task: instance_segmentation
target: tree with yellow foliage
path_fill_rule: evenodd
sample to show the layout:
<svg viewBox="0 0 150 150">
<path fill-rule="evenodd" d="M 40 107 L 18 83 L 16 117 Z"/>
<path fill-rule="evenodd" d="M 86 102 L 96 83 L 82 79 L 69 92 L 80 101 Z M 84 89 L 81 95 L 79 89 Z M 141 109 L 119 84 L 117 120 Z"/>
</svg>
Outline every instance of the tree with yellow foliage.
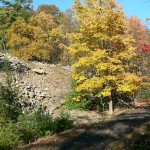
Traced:
<svg viewBox="0 0 150 150">
<path fill-rule="evenodd" d="M 7 35 L 8 43 L 7 43 L 10 49 L 12 54 L 20 58 L 27 60 L 33 59 L 36 60 L 45 60 L 51 62 L 55 62 L 59 61 L 62 51 L 59 45 L 60 45 L 64 38 L 63 34 L 61 30 L 61 27 L 57 25 L 54 21 L 54 17 L 49 14 L 43 13 L 45 12 L 40 12 L 40 13 L 36 15 L 31 17 L 28 22 L 27 24 L 24 20 L 25 19 L 20 18 L 12 24 L 12 25 L 7 31 Z"/>
<path fill-rule="evenodd" d="M 70 53 L 72 57 L 73 63 L 72 67 L 74 68 L 73 77 L 77 84 L 76 90 L 81 96 L 76 99 L 81 100 L 87 98 L 96 99 L 105 98 L 109 98 L 109 109 L 110 113 L 113 113 L 113 93 L 121 94 L 125 94 L 127 96 L 132 96 L 139 90 L 141 82 L 141 78 L 133 72 L 136 67 L 135 67 L 133 62 L 137 55 L 133 46 L 133 38 L 127 34 L 127 21 L 125 16 L 121 8 L 115 0 L 75 0 L 75 3 L 73 7 L 76 13 L 77 18 L 79 23 L 79 33 L 72 33 L 68 35 L 70 40 L 71 44 L 67 49 Z"/>
</svg>

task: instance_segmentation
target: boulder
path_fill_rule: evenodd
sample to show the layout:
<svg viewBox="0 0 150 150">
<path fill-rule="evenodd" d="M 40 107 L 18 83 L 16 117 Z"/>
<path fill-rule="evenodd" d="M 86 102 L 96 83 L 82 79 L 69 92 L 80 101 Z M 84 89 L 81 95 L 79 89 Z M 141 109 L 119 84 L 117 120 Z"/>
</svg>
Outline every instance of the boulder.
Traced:
<svg viewBox="0 0 150 150">
<path fill-rule="evenodd" d="M 46 74 L 46 72 L 42 69 L 31 69 L 32 71 L 38 74 Z"/>
</svg>

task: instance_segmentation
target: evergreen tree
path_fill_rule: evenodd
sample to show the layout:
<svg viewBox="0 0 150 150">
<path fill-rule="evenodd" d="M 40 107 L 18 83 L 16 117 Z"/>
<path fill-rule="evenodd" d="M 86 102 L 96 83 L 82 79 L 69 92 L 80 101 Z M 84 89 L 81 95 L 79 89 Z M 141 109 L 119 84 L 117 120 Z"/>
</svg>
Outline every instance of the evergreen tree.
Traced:
<svg viewBox="0 0 150 150">
<path fill-rule="evenodd" d="M 21 17 L 22 18 L 27 22 L 30 17 L 32 13 L 31 14 L 32 8 L 32 0 L 15 0 L 11 1 L 5 0 L 0 0 L 0 1 L 3 5 L 4 6 L 0 7 L 0 44 L 2 49 L 7 49 L 6 45 L 7 41 L 6 36 L 5 38 L 6 32 L 6 31 L 12 24 L 14 22 L 18 19 L 17 18 Z"/>
</svg>

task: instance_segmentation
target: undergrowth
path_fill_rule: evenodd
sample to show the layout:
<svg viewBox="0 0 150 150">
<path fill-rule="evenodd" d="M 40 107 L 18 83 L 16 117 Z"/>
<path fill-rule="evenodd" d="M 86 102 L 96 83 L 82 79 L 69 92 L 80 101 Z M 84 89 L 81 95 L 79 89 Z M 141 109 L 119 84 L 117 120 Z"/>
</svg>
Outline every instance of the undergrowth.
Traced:
<svg viewBox="0 0 150 150">
<path fill-rule="evenodd" d="M 35 111 L 30 112 L 26 113 L 23 114 L 20 102 L 20 98 L 18 95 L 19 91 L 14 88 L 12 84 L 12 77 L 11 73 L 9 69 L 6 64 L 5 70 L 4 70 L 6 74 L 6 84 L 4 84 L 0 83 L 0 150 L 10 150 L 15 148 L 23 144 L 27 144 L 28 143 L 36 140 L 41 137 L 46 136 L 52 135 L 52 134 L 61 132 L 65 130 L 73 127 L 73 122 L 70 117 L 69 114 L 63 113 L 60 114 L 56 119 L 52 119 L 52 118 L 49 114 L 44 111 L 42 107 L 37 107 L 39 108 Z"/>
</svg>

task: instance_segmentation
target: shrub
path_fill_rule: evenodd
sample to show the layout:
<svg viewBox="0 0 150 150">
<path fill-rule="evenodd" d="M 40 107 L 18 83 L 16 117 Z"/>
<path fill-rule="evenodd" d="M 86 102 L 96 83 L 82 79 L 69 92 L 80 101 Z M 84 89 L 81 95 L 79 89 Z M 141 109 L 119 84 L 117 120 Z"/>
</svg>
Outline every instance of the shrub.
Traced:
<svg viewBox="0 0 150 150">
<path fill-rule="evenodd" d="M 16 128 L 16 126 L 12 123 L 8 123 L 6 124 L 0 124 L 0 149 L 3 150 L 9 150 L 16 147 L 22 143 L 20 139 L 20 135 L 21 136 Z"/>
<path fill-rule="evenodd" d="M 18 103 L 17 104 L 18 100 L 17 94 L 15 90 L 15 89 L 10 86 L 6 85 L 4 85 L 0 84 L 0 110 L 1 114 L 5 114 L 6 117 L 11 119 L 12 120 L 16 121 L 18 116 L 21 111 L 21 110 Z"/>
<path fill-rule="evenodd" d="M 107 105 L 108 101 L 107 98 L 102 98 L 104 99 L 98 98 L 94 98 L 93 100 L 93 97 L 85 97 L 78 93 L 74 90 L 73 90 L 66 96 L 66 100 L 65 107 L 70 110 L 76 109 L 83 110 L 92 110 L 105 111 L 103 110 L 107 109 Z M 78 101 L 78 97 L 80 97 L 81 98 L 82 96 L 82 99 Z"/>
<path fill-rule="evenodd" d="M 150 98 L 150 87 L 143 87 L 139 93 L 138 93 L 137 97 L 140 98 Z"/>
<path fill-rule="evenodd" d="M 20 115 L 18 118 L 18 123 L 17 121 L 18 129 L 22 135 L 22 139 L 26 142 L 35 140 L 40 137 L 46 135 L 47 132 L 48 134 L 48 131 L 51 131 L 52 120 L 50 116 L 47 114 L 45 114 L 39 110 L 37 112 L 30 114 Z"/>
<path fill-rule="evenodd" d="M 75 91 L 75 86 L 76 88 L 77 84 L 73 79 L 71 84 L 72 88 L 72 91 L 67 94 L 66 97 L 65 107 L 70 110 L 77 109 L 83 110 L 87 110 L 90 109 L 91 105 L 92 102 L 85 99 L 80 101 L 80 100 L 78 101 L 79 98 L 83 96 L 82 95 Z"/>
<path fill-rule="evenodd" d="M 19 114 L 20 112 L 21 114 L 21 109 L 19 103 L 19 99 L 17 90 L 12 86 L 12 75 L 10 69 L 9 64 L 7 60 L 5 60 L 3 69 L 6 75 L 6 84 L 4 84 L 0 83 L 0 113 L 4 115 L 5 115 L 5 117 L 10 119 L 11 120 L 16 121 Z"/>
<path fill-rule="evenodd" d="M 68 99 L 67 101 L 66 99 L 65 107 L 70 110 L 76 109 L 83 110 L 89 110 L 91 106 L 91 103 L 93 102 L 89 101 L 83 101 L 75 102 L 77 101 L 72 101 L 72 99 Z"/>
<path fill-rule="evenodd" d="M 53 132 L 58 132 L 56 133 L 60 132 L 65 131 L 63 130 L 69 129 L 73 127 L 73 120 L 70 119 L 70 115 L 67 113 L 64 112 L 60 113 L 60 116 L 56 118 L 53 122 L 52 127 Z"/>
<path fill-rule="evenodd" d="M 1 83 L 0 84 L 0 150 L 9 150 L 18 146 L 22 143 L 26 143 L 34 141 L 40 137 L 44 136 L 49 135 L 52 133 L 60 132 L 73 126 L 73 121 L 71 120 L 70 119 L 68 114 L 62 113 L 61 116 L 53 120 L 50 115 L 43 110 L 42 107 L 38 108 L 37 106 L 34 111 L 34 112 L 27 114 L 22 114 L 21 108 L 19 104 L 19 98 L 15 88 L 12 85 L 12 80 L 10 72 L 6 68 L 6 74 L 7 76 L 5 85 Z"/>
<path fill-rule="evenodd" d="M 53 133 L 56 133 L 61 132 L 72 127 L 73 125 L 73 121 L 71 120 L 69 115 L 65 113 L 61 113 L 61 114 L 58 118 L 54 119 L 52 119 L 50 115 L 46 113 L 41 109 L 36 112 L 31 114 L 25 115 L 20 115 L 18 119 L 18 124 L 17 122 L 18 129 L 22 136 L 21 135 L 22 140 L 26 143 L 30 141 L 33 141 L 39 138 L 40 137 L 50 135 Z"/>
</svg>

